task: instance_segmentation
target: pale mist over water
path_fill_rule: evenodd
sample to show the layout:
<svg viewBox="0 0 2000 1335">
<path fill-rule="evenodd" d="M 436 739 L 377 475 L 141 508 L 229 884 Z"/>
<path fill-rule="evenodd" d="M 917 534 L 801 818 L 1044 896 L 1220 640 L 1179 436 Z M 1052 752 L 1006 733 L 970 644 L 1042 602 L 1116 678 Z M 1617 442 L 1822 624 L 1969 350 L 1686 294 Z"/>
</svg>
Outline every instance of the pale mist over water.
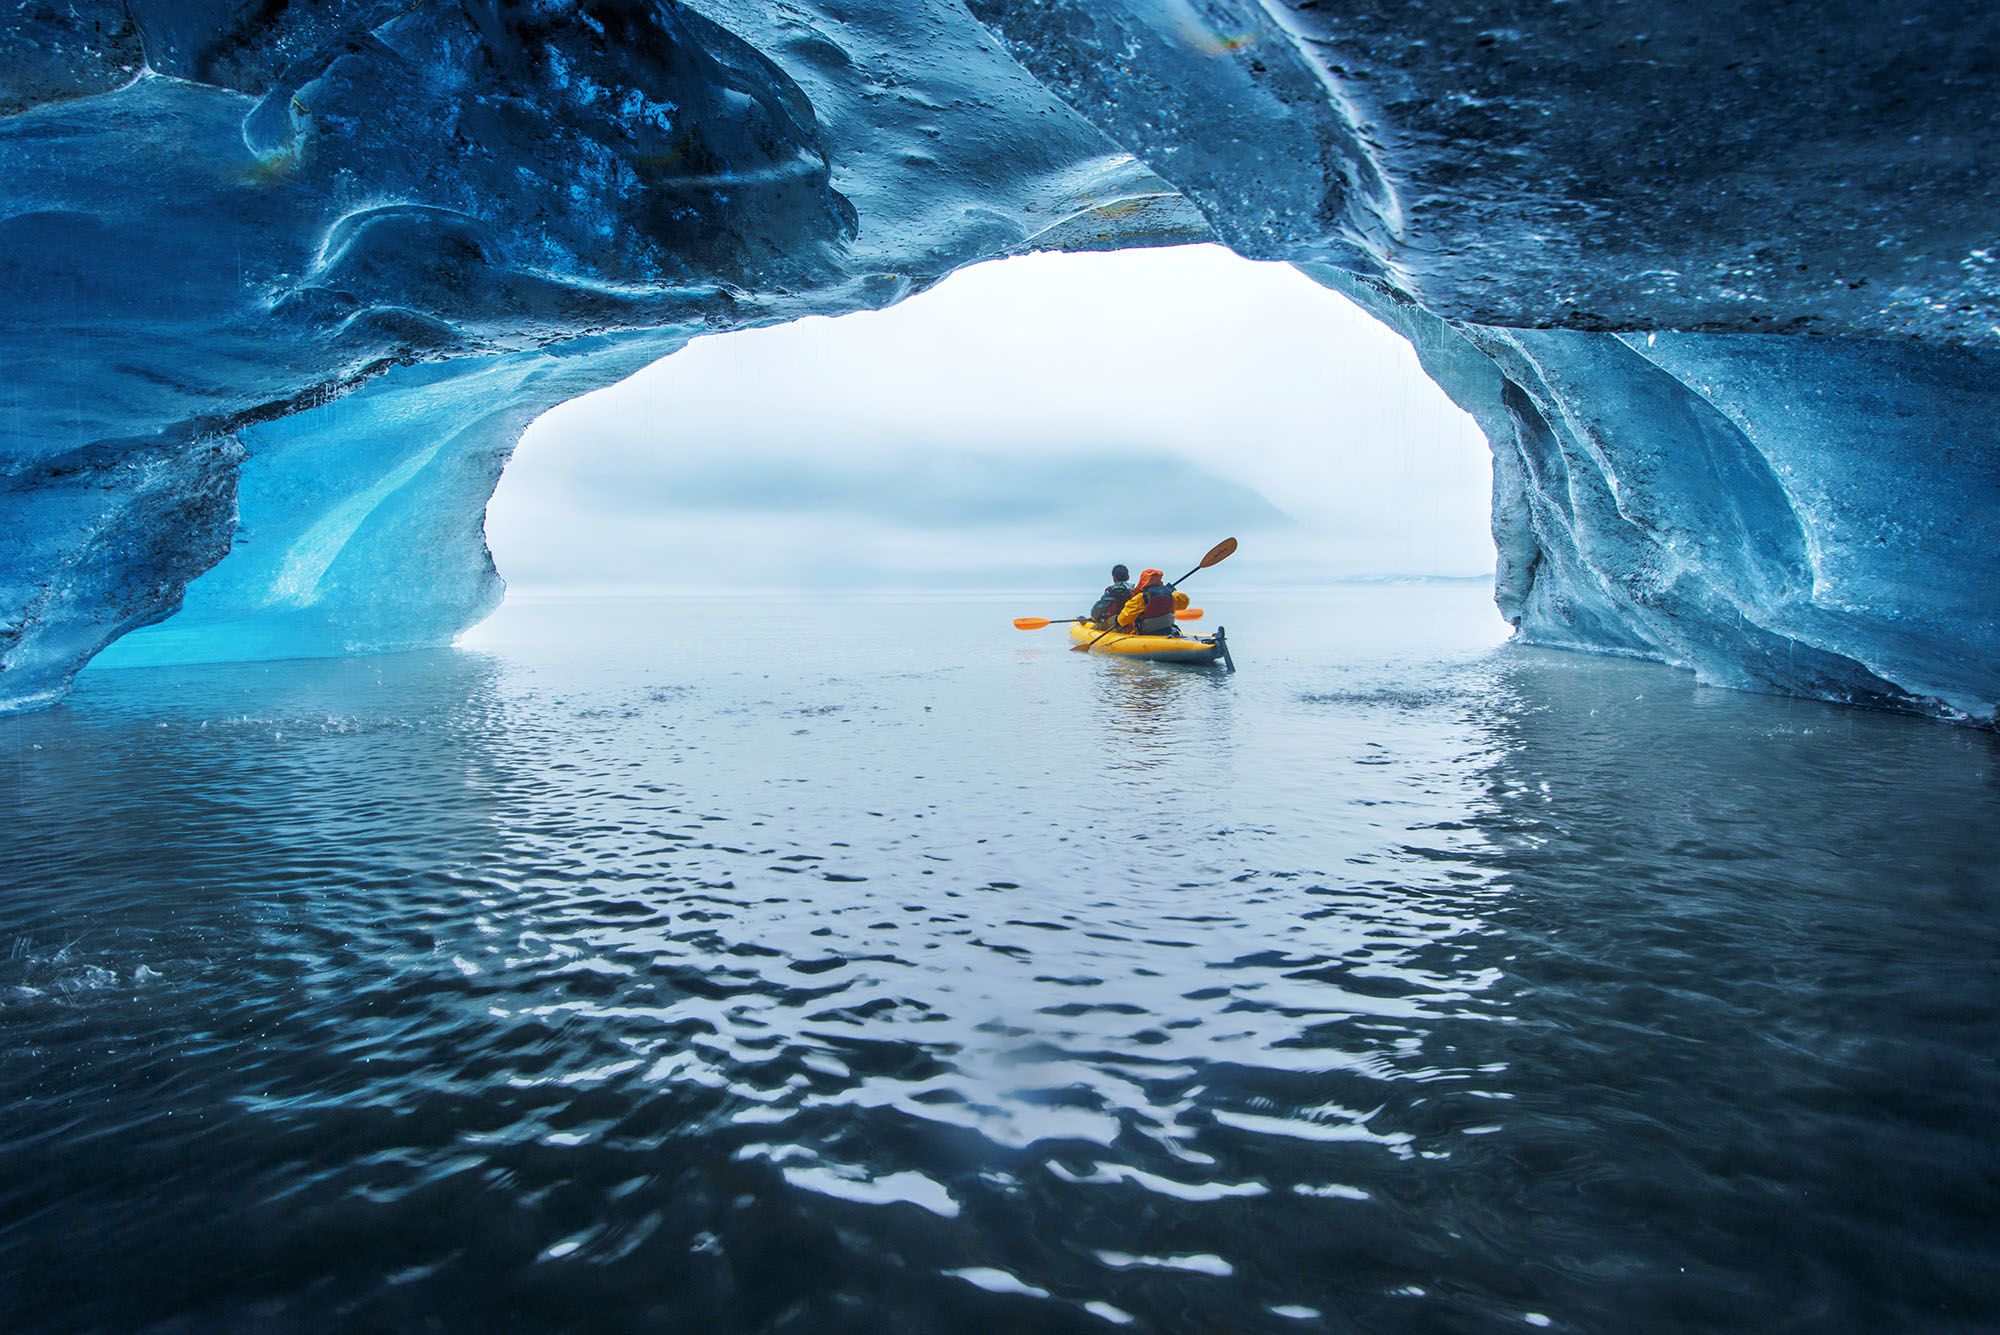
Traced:
<svg viewBox="0 0 2000 1335">
<path fill-rule="evenodd" d="M 552 411 L 527 434 L 488 512 L 488 539 L 512 588 L 533 591 L 685 592 L 721 588 L 1069 588 L 1100 584 L 1113 561 L 1180 572 L 1223 536 L 1239 536 L 1244 553 L 1207 586 L 1281 587 L 1355 576 L 1480 576 L 1494 567 L 1488 524 L 1490 455 L 1475 425 L 1426 378 L 1405 341 L 1287 265 L 1250 263 L 1216 246 L 1096 255 L 1038 255 L 977 266 L 892 309 L 702 339 L 628 382 Z"/>
</svg>

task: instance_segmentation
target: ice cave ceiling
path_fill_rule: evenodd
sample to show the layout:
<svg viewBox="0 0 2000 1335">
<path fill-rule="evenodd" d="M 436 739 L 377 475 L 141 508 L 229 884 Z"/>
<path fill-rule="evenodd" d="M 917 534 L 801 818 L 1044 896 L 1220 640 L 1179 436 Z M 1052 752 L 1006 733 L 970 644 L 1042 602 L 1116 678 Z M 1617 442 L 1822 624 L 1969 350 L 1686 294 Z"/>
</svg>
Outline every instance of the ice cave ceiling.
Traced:
<svg viewBox="0 0 2000 1335">
<path fill-rule="evenodd" d="M 2000 700 L 2000 177 L 2000 8 L 1937 3 L 1324 2 L 1316 0 L 782 0 L 778 3 L 13 0 L 0 23 L 0 343 L 7 366 L 0 454 L 0 709 L 54 700 L 82 665 L 350 652 L 444 642 L 499 597 L 480 529 L 485 502 L 522 428 L 545 408 L 623 377 L 702 332 L 888 304 L 976 260 L 1040 248 L 1099 248 L 1219 239 L 1250 257 L 1291 261 L 1401 330 L 1494 446 L 1498 603 L 1529 641 L 1637 654 L 1691 667 L 1708 680 L 1992 723 Z"/>
</svg>

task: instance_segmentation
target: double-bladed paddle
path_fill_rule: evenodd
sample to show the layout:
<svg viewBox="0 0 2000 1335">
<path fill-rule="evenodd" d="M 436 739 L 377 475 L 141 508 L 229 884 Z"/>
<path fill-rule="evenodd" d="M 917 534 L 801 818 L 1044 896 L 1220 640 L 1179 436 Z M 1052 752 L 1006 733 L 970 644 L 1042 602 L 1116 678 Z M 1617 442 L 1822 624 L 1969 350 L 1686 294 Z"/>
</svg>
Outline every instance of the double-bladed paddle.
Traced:
<svg viewBox="0 0 2000 1335">
<path fill-rule="evenodd" d="M 1012 623 L 1018 630 L 1038 630 L 1054 624 L 1068 624 L 1089 620 L 1083 617 L 1060 619 L 1052 619 L 1036 617 L 1016 617 Z M 1200 620 L 1205 614 L 1204 609 L 1198 608 L 1178 609 L 1175 614 L 1177 621 L 1191 621 Z"/>
<path fill-rule="evenodd" d="M 1233 536 L 1218 544 L 1207 553 L 1195 567 L 1173 583 L 1176 587 L 1198 571 L 1218 564 L 1234 553 L 1239 543 Z M 1115 628 L 1103 632 L 1087 644 L 1073 645 L 1072 652 L 1088 651 L 1104 638 L 1115 633 Z"/>
</svg>

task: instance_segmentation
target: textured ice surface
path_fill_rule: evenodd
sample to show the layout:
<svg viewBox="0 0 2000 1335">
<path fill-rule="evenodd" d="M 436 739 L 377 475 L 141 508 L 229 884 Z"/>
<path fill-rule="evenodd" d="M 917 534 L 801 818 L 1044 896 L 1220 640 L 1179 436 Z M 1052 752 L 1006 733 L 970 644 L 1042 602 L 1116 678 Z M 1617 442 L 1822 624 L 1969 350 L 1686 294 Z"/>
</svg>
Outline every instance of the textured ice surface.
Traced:
<svg viewBox="0 0 2000 1335">
<path fill-rule="evenodd" d="M 1448 323 L 1342 274 L 1307 267 L 1408 335 L 1432 377 L 1477 418 L 1494 449 L 1496 596 L 1502 611 L 1532 643 L 1629 653 L 1691 667 L 1709 682 L 1989 721 L 2000 693 L 2000 613 L 1991 592 L 2000 515 L 2000 427 L 1990 417 L 2000 351 L 1857 339 L 1492 329 Z"/>
<path fill-rule="evenodd" d="M 564 342 L 544 349 L 399 367 L 316 409 L 243 429 L 237 524 L 230 557 L 189 586 L 183 609 L 171 619 L 119 640 L 97 660 L 107 666 L 333 655 L 426 646 L 491 612 L 503 592 L 482 535 L 485 505 L 518 438 L 535 416 L 556 404 L 623 378 L 683 345 L 688 331 L 672 328 Z"/>
<path fill-rule="evenodd" d="M 1294 261 L 1399 326 L 1494 442 L 1499 604 L 1530 639 L 1682 662 L 1715 681 L 1991 720 L 1994 713 L 2000 238 L 1994 235 L 2000 11 L 1935 3 L 1637 7 L 1601 0 L 1325 6 L 1232 0 L 909 0 L 897 4 L 373 3 L 281 6 L 85 0 L 10 6 L 0 23 L 0 352 L 8 367 L 0 448 L 0 707 L 50 700 L 99 649 L 122 663 L 321 653 L 439 642 L 490 608 L 499 588 L 479 531 L 484 501 L 522 426 L 543 408 L 616 379 L 703 331 L 887 304 L 974 260 L 1041 247 L 1103 247 L 1218 237 L 1248 255 Z"/>
</svg>

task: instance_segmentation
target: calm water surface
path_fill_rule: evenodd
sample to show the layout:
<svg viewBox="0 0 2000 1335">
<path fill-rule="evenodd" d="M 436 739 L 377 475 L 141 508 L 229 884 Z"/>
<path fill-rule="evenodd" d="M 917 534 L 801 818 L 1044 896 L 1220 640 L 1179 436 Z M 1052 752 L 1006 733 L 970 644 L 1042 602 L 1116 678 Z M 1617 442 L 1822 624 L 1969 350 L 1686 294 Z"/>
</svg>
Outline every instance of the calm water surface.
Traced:
<svg viewBox="0 0 2000 1335">
<path fill-rule="evenodd" d="M 514 603 L 459 650 L 340 662 L 92 672 L 60 709 L 0 721 L 0 1308 L 10 1329 L 254 1330 L 583 1328 L 706 1331 L 1973 1330 L 2000 1320 L 2000 738 L 1915 721 L 1719 690 L 1648 665 L 1503 647 L 1481 588 L 1409 586 L 1297 598 L 1204 596 L 1239 648 L 1236 677 L 1068 654 L 1060 629 L 1024 636 L 1006 618 L 1067 608 L 1028 601 L 766 603 L 746 628 L 718 601 Z"/>
</svg>

